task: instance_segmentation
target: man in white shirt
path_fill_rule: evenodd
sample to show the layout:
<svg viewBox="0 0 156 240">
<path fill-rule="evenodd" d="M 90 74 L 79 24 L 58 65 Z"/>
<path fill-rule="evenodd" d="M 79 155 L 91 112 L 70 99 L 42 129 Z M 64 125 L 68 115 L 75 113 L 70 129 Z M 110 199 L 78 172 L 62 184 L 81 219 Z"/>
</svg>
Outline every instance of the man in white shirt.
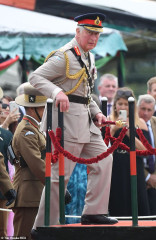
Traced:
<svg viewBox="0 0 156 240">
<path fill-rule="evenodd" d="M 107 116 L 109 116 L 110 115 L 113 103 L 114 97 L 118 88 L 118 79 L 115 75 L 107 73 L 107 74 L 102 75 L 100 79 L 100 82 L 98 87 L 99 93 L 99 98 L 100 102 L 102 97 L 107 97 L 108 101 L 107 102 Z"/>
<path fill-rule="evenodd" d="M 155 148 L 156 146 L 156 117 L 153 116 L 155 104 L 155 100 L 152 96 L 148 94 L 143 94 L 145 95 L 140 95 L 138 99 L 138 111 L 139 117 L 144 119 L 148 127 L 149 131 L 150 138 L 152 147 Z M 156 156 L 154 155 L 146 157 L 144 162 L 145 164 L 145 178 L 147 185 L 147 190 L 151 215 L 155 215 L 156 213 L 156 163 Z"/>
</svg>

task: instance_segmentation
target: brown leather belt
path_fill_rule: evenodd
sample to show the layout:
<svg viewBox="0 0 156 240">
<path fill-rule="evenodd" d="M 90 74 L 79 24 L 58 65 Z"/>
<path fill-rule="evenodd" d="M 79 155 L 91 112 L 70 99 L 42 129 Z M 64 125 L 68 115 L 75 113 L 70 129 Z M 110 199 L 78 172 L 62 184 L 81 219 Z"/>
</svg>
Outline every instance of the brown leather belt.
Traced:
<svg viewBox="0 0 156 240">
<path fill-rule="evenodd" d="M 90 98 L 88 97 L 84 97 L 76 95 L 72 95 L 71 94 L 67 95 L 68 97 L 70 102 L 79 103 L 80 104 L 84 104 L 88 105 L 90 102 Z"/>
</svg>

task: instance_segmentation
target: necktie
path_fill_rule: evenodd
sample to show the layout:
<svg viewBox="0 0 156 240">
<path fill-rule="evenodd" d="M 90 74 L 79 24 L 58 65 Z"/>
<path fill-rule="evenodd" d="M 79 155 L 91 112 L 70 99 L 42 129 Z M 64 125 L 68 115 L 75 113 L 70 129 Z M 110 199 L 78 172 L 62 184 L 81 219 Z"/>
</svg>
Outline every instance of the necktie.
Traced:
<svg viewBox="0 0 156 240">
<path fill-rule="evenodd" d="M 149 155 L 147 158 L 148 168 L 149 166 L 149 172 L 152 173 L 153 173 L 155 169 L 155 165 L 154 156 L 153 155 Z M 149 131 L 150 141 L 151 145 L 153 145 L 152 142 L 151 131 L 150 126 L 147 122 L 148 129 Z"/>
<path fill-rule="evenodd" d="M 84 52 L 85 57 L 88 61 L 88 52 Z"/>
<path fill-rule="evenodd" d="M 112 104 L 107 104 L 107 116 L 109 116 L 111 111 L 111 108 Z"/>
</svg>

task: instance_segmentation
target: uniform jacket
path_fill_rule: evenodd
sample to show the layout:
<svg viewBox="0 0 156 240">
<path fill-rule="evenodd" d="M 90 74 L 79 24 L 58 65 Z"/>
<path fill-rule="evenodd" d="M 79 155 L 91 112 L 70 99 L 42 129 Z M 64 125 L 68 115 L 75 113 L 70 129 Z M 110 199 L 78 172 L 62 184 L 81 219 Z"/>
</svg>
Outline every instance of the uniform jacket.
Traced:
<svg viewBox="0 0 156 240">
<path fill-rule="evenodd" d="M 75 76 L 82 68 L 80 64 L 75 56 L 70 49 L 76 46 L 78 47 L 81 53 L 81 58 L 85 65 L 88 66 L 88 61 L 86 58 L 82 49 L 74 38 L 73 40 L 57 51 L 50 57 L 46 63 L 45 63 L 34 72 L 31 75 L 29 79 L 30 83 L 45 95 L 49 98 L 53 98 L 53 91 L 59 87 L 62 91 L 66 92 L 74 88 L 79 81 L 80 77 Z M 101 112 L 101 111 L 95 102 L 92 99 L 89 105 L 81 104 L 70 102 L 69 112 L 64 113 L 64 139 L 68 141 L 76 142 L 81 143 L 85 143 L 90 142 L 90 132 L 97 134 L 101 134 L 100 130 L 95 126 L 92 120 L 97 113 Z M 71 94 L 78 95 L 84 97 L 88 96 L 89 88 L 86 78 L 84 80 L 76 90 Z M 52 128 L 55 130 L 58 124 L 58 115 L 57 111 L 59 110 L 55 106 L 55 101 L 53 107 L 53 115 Z M 95 64 L 93 54 L 89 53 L 91 65 L 89 71 L 94 81 Z M 42 118 L 44 119 L 43 123 L 46 124 L 46 110 Z M 67 54 L 69 62 L 68 66 L 65 56 L 65 53 Z M 74 79 L 69 76 L 75 75 Z M 46 128 L 44 125 L 43 127 L 44 131 Z"/>
<path fill-rule="evenodd" d="M 45 144 L 46 144 L 44 135 L 39 131 L 39 127 L 37 123 L 34 119 L 27 115 L 26 115 L 18 125 L 14 134 L 12 145 L 15 154 L 18 161 L 21 155 L 28 166 L 24 167 L 20 167 L 20 163 L 15 163 L 15 175 L 13 183 L 14 187 L 17 192 L 17 196 L 15 204 L 15 207 L 38 207 L 42 191 L 45 181 L 45 163 L 44 159 L 41 159 L 41 151 L 45 149 Z M 26 118 L 28 120 L 23 119 Z"/>
<path fill-rule="evenodd" d="M 156 117 L 154 116 L 152 116 L 150 120 L 153 133 L 154 137 L 154 143 L 156 149 Z M 149 172 L 146 170 L 145 171 L 145 176 L 146 178 Z M 156 162 L 155 165 L 155 170 L 154 174 L 156 174 Z"/>
<path fill-rule="evenodd" d="M 6 170 L 6 167 L 4 163 L 4 158 L 2 154 L 0 152 L 0 190 L 2 191 L 3 195 L 8 191 L 11 189 L 13 189 L 13 186 L 11 182 L 10 178 Z"/>
</svg>

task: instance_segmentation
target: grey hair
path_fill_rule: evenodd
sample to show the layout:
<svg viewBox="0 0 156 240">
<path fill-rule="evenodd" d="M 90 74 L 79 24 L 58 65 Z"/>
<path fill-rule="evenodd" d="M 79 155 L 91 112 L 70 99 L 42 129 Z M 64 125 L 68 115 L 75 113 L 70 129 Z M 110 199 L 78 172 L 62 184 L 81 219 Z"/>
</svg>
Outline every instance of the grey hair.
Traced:
<svg viewBox="0 0 156 240">
<path fill-rule="evenodd" d="M 107 79 L 108 79 L 112 81 L 115 80 L 115 81 L 118 87 L 118 79 L 115 75 L 108 73 L 104 74 L 100 77 L 100 79 L 99 86 L 101 86 L 106 78 Z"/>
<path fill-rule="evenodd" d="M 80 31 L 81 33 L 84 29 L 84 27 L 79 25 L 77 25 L 77 29 L 81 30 Z"/>
<path fill-rule="evenodd" d="M 155 105 L 155 100 L 153 96 L 149 94 L 145 94 L 143 95 L 139 95 L 137 103 L 138 108 L 139 107 L 141 105 L 142 101 L 149 104 L 149 103 L 153 103 L 153 108 Z"/>
</svg>

